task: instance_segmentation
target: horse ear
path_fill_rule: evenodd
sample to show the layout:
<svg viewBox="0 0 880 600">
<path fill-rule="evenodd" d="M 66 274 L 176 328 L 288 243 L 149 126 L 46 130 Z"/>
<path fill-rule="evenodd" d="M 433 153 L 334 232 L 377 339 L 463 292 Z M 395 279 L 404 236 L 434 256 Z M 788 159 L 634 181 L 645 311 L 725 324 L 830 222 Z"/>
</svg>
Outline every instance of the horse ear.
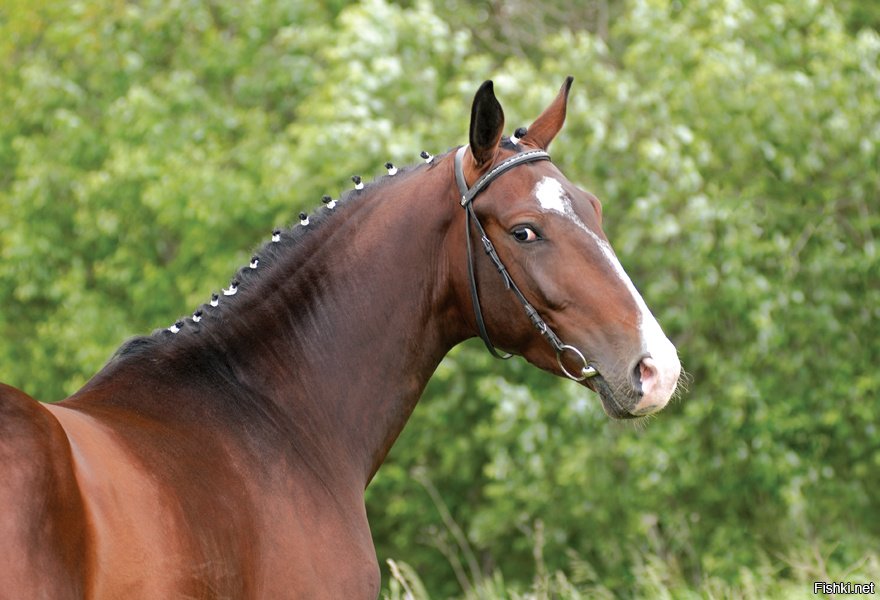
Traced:
<svg viewBox="0 0 880 600">
<path fill-rule="evenodd" d="M 526 134 L 522 139 L 522 143 L 534 147 L 546 150 L 561 128 L 565 120 L 568 95 L 573 80 L 573 76 L 568 76 L 556 97 L 553 101 L 534 122 L 528 129 Z"/>
<path fill-rule="evenodd" d="M 504 122 L 503 110 L 494 93 L 493 82 L 487 79 L 480 87 L 476 93 L 472 106 L 469 137 L 469 141 L 471 153 L 478 168 L 491 163 L 494 157 L 503 132 Z"/>
</svg>

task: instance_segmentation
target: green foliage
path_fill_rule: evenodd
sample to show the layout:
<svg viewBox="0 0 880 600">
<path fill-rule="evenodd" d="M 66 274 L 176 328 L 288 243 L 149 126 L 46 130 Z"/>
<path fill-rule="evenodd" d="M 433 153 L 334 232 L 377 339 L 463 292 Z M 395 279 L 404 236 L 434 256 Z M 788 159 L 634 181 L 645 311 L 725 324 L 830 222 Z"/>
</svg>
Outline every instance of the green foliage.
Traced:
<svg viewBox="0 0 880 600">
<path fill-rule="evenodd" d="M 0 85 L 0 258 L 3 344 L 0 348 L 0 374 L 5 381 L 28 389 L 45 399 L 59 399 L 77 388 L 125 337 L 159 326 L 196 303 L 240 264 L 248 249 L 272 220 L 286 221 L 296 177 L 289 159 L 294 140 L 283 133 L 316 85 L 318 67 L 313 54 L 329 37 L 326 28 L 298 29 L 298 23 L 308 18 L 321 23 L 333 15 L 307 3 L 267 2 L 222 6 L 199 2 L 152 2 L 133 4 L 108 0 L 88 3 L 23 3 L 0 9 L 0 39 L 5 40 Z M 298 206 L 310 205 L 309 198 L 297 197 Z"/>
<path fill-rule="evenodd" d="M 674 564 L 670 565 L 668 557 L 653 555 L 636 555 L 633 559 L 636 580 L 632 589 L 625 597 L 649 600 L 758 599 L 772 598 L 776 599 L 803 598 L 812 596 L 814 582 L 832 580 L 820 555 L 808 556 L 806 563 L 791 563 L 796 569 L 794 577 L 780 578 L 773 567 L 764 565 L 754 570 L 741 569 L 738 583 L 731 583 L 717 577 L 705 577 L 696 584 L 684 577 Z M 498 570 L 470 589 L 461 597 L 465 600 L 609 600 L 619 596 L 597 580 L 593 567 L 575 557 L 572 561 L 571 576 L 562 571 L 547 574 L 539 561 L 535 566 L 536 576 L 530 584 L 507 582 Z M 382 597 L 386 600 L 429 600 L 433 597 L 414 568 L 407 564 L 388 559 L 390 575 L 388 590 Z M 845 576 L 847 581 L 876 581 L 876 575 L 880 567 L 880 556 L 873 552 L 847 570 Z M 868 594 L 854 594 L 847 597 L 865 599 L 873 598 Z"/>
<path fill-rule="evenodd" d="M 559 18 L 580 4 L 554 0 L 540 17 L 542 35 L 518 38 L 523 2 L 476 25 L 497 3 L 391 4 L 382 0 L 326 3 L 263 0 L 249 3 L 13 0 L 0 7 L 0 379 L 50 401 L 74 392 L 127 336 L 169 324 L 219 287 L 270 229 L 345 185 L 352 173 L 373 173 L 385 159 L 406 165 L 422 147 L 439 152 L 466 139 L 469 102 L 480 80 L 493 77 L 511 130 L 537 116 L 569 72 L 576 77 L 565 129 L 552 148 L 554 163 L 604 200 L 605 229 L 629 273 L 676 345 L 692 378 L 689 393 L 652 421 L 637 427 L 608 422 L 595 398 L 522 362 L 496 363 L 478 343 L 463 344 L 444 359 L 409 425 L 367 493 L 379 558 L 406 558 L 387 593 L 402 598 L 401 578 L 438 598 L 469 592 L 474 597 L 782 597 L 807 595 L 809 579 L 879 578 L 876 549 L 880 540 L 880 402 L 880 256 L 880 41 L 877 14 L 866 3 L 735 0 L 594 2 L 597 17 Z"/>
</svg>

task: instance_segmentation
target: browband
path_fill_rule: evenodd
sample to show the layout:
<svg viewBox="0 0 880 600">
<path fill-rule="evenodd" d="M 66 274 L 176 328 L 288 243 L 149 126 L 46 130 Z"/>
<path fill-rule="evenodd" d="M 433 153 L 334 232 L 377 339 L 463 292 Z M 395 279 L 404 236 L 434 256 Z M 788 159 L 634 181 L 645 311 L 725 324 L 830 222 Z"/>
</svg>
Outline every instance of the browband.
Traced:
<svg viewBox="0 0 880 600">
<path fill-rule="evenodd" d="M 495 179 L 503 173 L 519 164 L 544 160 L 550 160 L 550 155 L 542 150 L 533 150 L 519 153 L 503 161 L 479 178 L 474 185 L 468 188 L 463 171 L 463 158 L 468 146 L 463 146 L 455 153 L 455 175 L 461 196 L 460 203 L 462 207 L 466 207 L 474 198 L 478 194 Z"/>
</svg>

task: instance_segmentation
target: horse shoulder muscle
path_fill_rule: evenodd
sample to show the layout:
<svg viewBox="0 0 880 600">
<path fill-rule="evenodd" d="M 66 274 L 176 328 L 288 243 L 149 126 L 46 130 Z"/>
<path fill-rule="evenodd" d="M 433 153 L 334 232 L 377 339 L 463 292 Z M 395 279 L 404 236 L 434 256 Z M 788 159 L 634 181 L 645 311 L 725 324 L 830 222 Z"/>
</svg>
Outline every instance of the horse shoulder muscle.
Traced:
<svg viewBox="0 0 880 600">
<path fill-rule="evenodd" d="M 75 598 L 84 596 L 86 528 L 82 501 L 73 472 L 70 447 L 63 428 L 44 406 L 19 390 L 0 383 L 0 541 L 0 589 L 10 597 L 29 598 Z"/>
</svg>

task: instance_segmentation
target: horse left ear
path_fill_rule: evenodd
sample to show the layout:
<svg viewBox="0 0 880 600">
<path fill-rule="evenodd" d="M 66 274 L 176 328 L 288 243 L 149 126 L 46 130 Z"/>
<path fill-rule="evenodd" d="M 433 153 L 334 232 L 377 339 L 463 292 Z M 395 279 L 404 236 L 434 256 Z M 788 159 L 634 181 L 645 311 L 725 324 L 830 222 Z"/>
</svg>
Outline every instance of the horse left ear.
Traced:
<svg viewBox="0 0 880 600">
<path fill-rule="evenodd" d="M 521 143 L 534 147 L 546 150 L 552 141 L 561 129 L 565 120 L 568 95 L 573 80 L 573 76 L 568 76 L 556 97 L 553 101 L 534 122 L 528 129 L 526 135 L 522 138 Z"/>
<path fill-rule="evenodd" d="M 481 85 L 476 94 L 472 106 L 469 139 L 470 149 L 477 169 L 493 162 L 502 134 L 504 125 L 504 116 L 502 107 L 495 96 L 492 80 L 487 80 Z"/>
</svg>

